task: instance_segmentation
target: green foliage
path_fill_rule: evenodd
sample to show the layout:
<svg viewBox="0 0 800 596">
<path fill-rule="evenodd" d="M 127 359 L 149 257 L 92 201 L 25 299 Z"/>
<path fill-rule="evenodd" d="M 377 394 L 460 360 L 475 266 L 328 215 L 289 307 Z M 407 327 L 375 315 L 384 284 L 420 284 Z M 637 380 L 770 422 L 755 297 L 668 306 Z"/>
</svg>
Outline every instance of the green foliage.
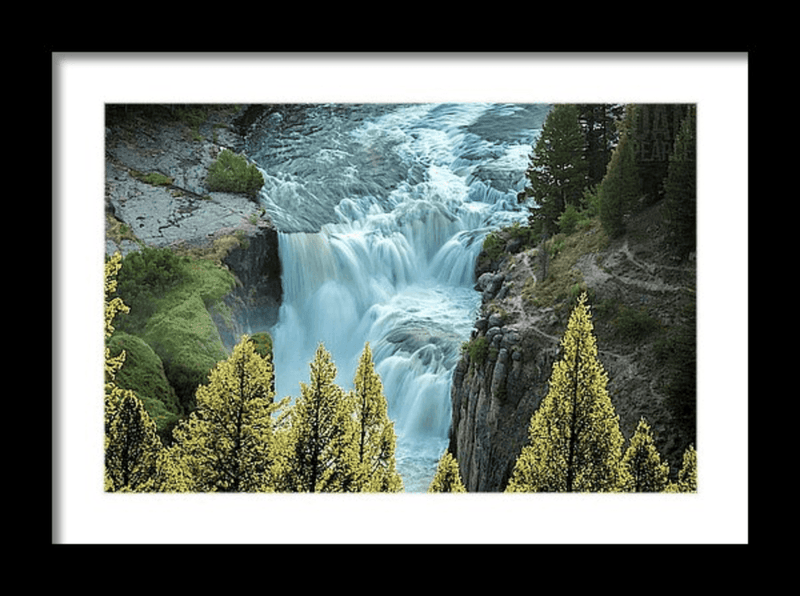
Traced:
<svg viewBox="0 0 800 596">
<path fill-rule="evenodd" d="M 522 246 L 534 246 L 539 242 L 539 238 L 529 226 L 523 225 L 519 222 L 515 222 L 510 226 L 503 229 L 507 234 L 510 240 L 514 240 L 518 239 L 522 240 Z"/>
<path fill-rule="evenodd" d="M 580 299 L 570 318 L 561 343 L 561 357 L 554 365 L 549 384 L 549 391 L 531 418 L 529 429 L 529 441 L 517 459 L 507 491 L 512 492 L 605 492 L 618 490 L 623 440 L 617 416 L 607 390 L 607 375 L 597 357 L 597 348 L 585 295 Z"/>
<path fill-rule="evenodd" d="M 387 405 L 381 379 L 375 370 L 370 347 L 367 342 L 361 355 L 354 379 L 353 403 L 355 407 L 356 436 L 358 459 L 360 466 L 358 482 L 359 488 L 362 492 L 398 492 L 403 490 L 402 479 L 397 471 L 395 458 L 396 438 L 393 424 L 388 416 Z"/>
<path fill-rule="evenodd" d="M 462 345 L 462 352 L 467 354 L 474 365 L 482 365 L 489 353 L 489 340 L 484 336 L 478 336 L 467 342 Z"/>
<path fill-rule="evenodd" d="M 664 389 L 667 396 L 666 404 L 683 436 L 695 437 L 696 431 L 696 383 L 697 369 L 696 304 L 692 298 L 684 308 L 682 320 L 671 326 L 663 338 L 655 344 L 655 355 L 663 364 L 663 368 L 668 374 L 668 380 Z"/>
<path fill-rule="evenodd" d="M 579 120 L 579 112 L 577 106 L 570 104 L 561 104 L 555 106 L 548 116 L 543 126 L 542 133 L 536 143 L 529 168 L 526 172 L 529 182 L 523 196 L 533 198 L 536 206 L 531 213 L 532 220 L 531 227 L 539 231 L 551 233 L 558 218 L 568 204 L 577 205 L 587 184 L 587 166 L 584 156 L 584 140 Z"/>
<path fill-rule="evenodd" d="M 287 456 L 288 460 L 285 490 L 292 492 L 353 492 L 359 489 L 360 464 L 358 456 L 354 415 L 355 404 L 352 395 L 345 392 L 334 382 L 337 371 L 328 351 L 320 343 L 310 366 L 310 380 L 308 384 L 301 383 L 301 394 L 294 404 L 288 418 L 289 428 Z"/>
<path fill-rule="evenodd" d="M 624 219 L 626 214 L 630 213 L 641 193 L 638 169 L 635 157 L 635 146 L 630 133 L 630 120 L 633 116 L 634 111 L 631 107 L 626 115 L 626 122 L 618 144 L 611 157 L 606 174 L 597 190 L 600 204 L 600 217 L 609 236 L 616 237 L 624 233 L 625 229 Z"/>
<path fill-rule="evenodd" d="M 121 319 L 118 325 L 119 329 L 132 333 L 140 333 L 147 321 L 155 312 L 158 307 L 158 299 L 163 297 L 167 291 L 185 279 L 184 260 L 177 256 L 170 249 L 146 247 L 139 251 L 131 252 L 123 260 L 118 276 L 117 295 L 131 308 L 130 313 Z"/>
<path fill-rule="evenodd" d="M 147 489 L 156 472 L 156 461 L 163 446 L 157 436 L 155 424 L 146 411 L 142 403 L 132 391 L 121 388 L 116 381 L 117 374 L 125 361 L 126 353 L 123 349 L 117 356 L 112 356 L 110 348 L 106 344 L 105 353 L 104 439 L 105 455 L 104 484 L 106 491 L 134 491 Z M 107 342 L 114 332 L 113 319 L 119 312 L 125 312 L 127 308 L 119 297 L 112 297 L 116 290 L 116 276 L 121 266 L 122 256 L 118 252 L 106 261 L 104 282 L 105 298 L 105 338 Z"/>
<path fill-rule="evenodd" d="M 206 181 L 208 188 L 212 191 L 244 193 L 254 198 L 264 183 L 263 176 L 256 166 L 250 163 L 241 155 L 236 154 L 224 148 L 216 160 L 209 169 Z"/>
<path fill-rule="evenodd" d="M 697 454 L 693 445 L 689 445 L 684 453 L 682 466 L 678 474 L 678 478 L 676 483 L 671 483 L 666 487 L 665 492 L 674 493 L 693 493 L 697 492 Z"/>
<path fill-rule="evenodd" d="M 696 134 L 695 109 L 690 109 L 678 132 L 673 151 L 670 157 L 668 173 L 664 182 L 665 196 L 670 222 L 670 230 L 676 254 L 684 260 L 692 252 L 696 250 Z"/>
<path fill-rule="evenodd" d="M 644 307 L 637 308 L 631 307 L 620 303 L 617 310 L 617 315 L 612 322 L 618 336 L 633 341 L 640 341 L 654 332 L 660 329 L 661 325 L 658 320 L 649 315 Z"/>
<path fill-rule="evenodd" d="M 133 170 L 130 172 L 133 177 L 153 186 L 167 186 L 173 184 L 173 179 L 160 173 L 154 172 L 146 174 Z"/>
<path fill-rule="evenodd" d="M 598 184 L 605 174 L 607 165 L 613 148 L 616 143 L 618 136 L 616 122 L 624 106 L 620 104 L 579 104 L 580 118 L 585 140 L 585 151 L 588 170 L 587 175 L 590 185 Z"/>
<path fill-rule="evenodd" d="M 266 358 L 267 357 L 272 358 L 273 350 L 273 343 L 272 336 L 266 332 L 260 332 L 254 333 L 250 336 L 250 341 L 254 344 L 254 348 L 259 355 Z"/>
<path fill-rule="evenodd" d="M 281 442 L 276 438 L 273 414 L 288 402 L 274 403 L 272 363 L 268 359 L 261 357 L 248 337 L 244 336 L 229 358 L 218 363 L 211 372 L 207 384 L 197 387 L 197 409 L 174 430 L 175 444 L 172 449 L 172 461 L 184 471 L 182 477 L 189 482 L 188 490 L 203 492 L 266 492 L 274 490 L 282 471 Z"/>
<path fill-rule="evenodd" d="M 574 233 L 577 227 L 580 217 L 578 210 L 574 205 L 569 204 L 561 214 L 557 221 L 559 231 L 567 235 Z"/>
<path fill-rule="evenodd" d="M 163 363 L 167 378 L 174 389 L 185 412 L 194 408 L 194 393 L 197 386 L 205 381 L 212 367 L 227 356 L 221 338 L 208 310 L 218 304 L 222 297 L 233 289 L 235 281 L 231 273 L 206 260 L 179 258 L 164 249 L 160 251 L 149 251 L 137 257 L 134 252 L 125 259 L 143 265 L 132 267 L 132 274 L 121 291 L 135 305 L 131 309 L 130 320 L 119 328 L 140 337 L 151 346 Z M 147 259 L 146 254 L 155 255 L 153 260 Z M 158 263 L 166 264 L 159 268 Z M 136 308 L 143 312 L 137 313 Z"/>
<path fill-rule="evenodd" d="M 116 357 L 125 350 L 125 365 L 116 374 L 115 381 L 120 388 L 133 391 L 142 402 L 147 412 L 156 424 L 157 431 L 163 442 L 168 442 L 171 435 L 171 430 L 184 412 L 174 390 L 167 380 L 161 360 L 148 344 L 138 337 L 117 330 L 107 342 L 111 355 Z"/>
<path fill-rule="evenodd" d="M 665 181 L 670 165 L 670 161 L 682 122 L 694 106 L 687 104 L 636 104 L 626 109 L 634 112 L 633 117 L 628 119 L 631 134 L 636 146 L 635 157 L 641 183 L 641 192 L 645 199 L 645 204 L 652 204 L 665 197 Z"/>
<path fill-rule="evenodd" d="M 496 260 L 501 256 L 506 242 L 500 238 L 499 234 L 495 231 L 494 231 L 487 234 L 483 243 L 483 248 L 490 260 Z"/>
<path fill-rule="evenodd" d="M 194 140 L 203 140 L 199 133 L 199 127 L 204 124 L 208 117 L 208 113 L 204 106 L 200 105 L 193 105 L 189 104 L 176 106 L 174 110 L 178 119 L 188 126 L 192 131 Z"/>
<path fill-rule="evenodd" d="M 668 485 L 669 467 L 667 463 L 662 462 L 654 441 L 652 430 L 646 420 L 642 417 L 621 462 L 621 490 L 628 492 L 663 492 Z"/>
<path fill-rule="evenodd" d="M 574 286 L 583 282 L 581 273 L 575 266 L 581 256 L 604 249 L 608 243 L 608 237 L 598 219 L 589 220 L 586 227 L 578 232 L 568 236 L 561 233 L 548 239 L 540 250 L 546 251 L 538 256 L 542 260 L 542 254 L 547 254 L 547 275 L 544 280 L 538 279 L 536 283 L 526 283 L 523 289 L 523 296 L 527 302 L 540 306 L 552 306 L 563 300 L 569 300 Z M 567 307 L 573 306 L 574 302 L 568 302 Z"/>
<path fill-rule="evenodd" d="M 463 493 L 467 492 L 465 487 L 461 479 L 458 464 L 456 460 L 449 451 L 445 451 L 438 464 L 436 473 L 428 489 L 427 493 Z"/>
<path fill-rule="evenodd" d="M 105 490 L 111 492 L 126 491 L 149 491 L 157 471 L 157 460 L 163 447 L 157 435 L 155 424 L 146 411 L 141 401 L 131 392 L 125 392 L 111 417 L 105 439 Z"/>
<path fill-rule="evenodd" d="M 192 399 L 196 387 L 203 382 L 215 364 L 227 356 L 218 330 L 200 296 L 195 295 L 178 302 L 172 307 L 158 312 L 149 319 L 142 336 L 163 361 L 167 377 L 179 397 L 184 408 L 188 410 L 193 409 Z"/>
</svg>

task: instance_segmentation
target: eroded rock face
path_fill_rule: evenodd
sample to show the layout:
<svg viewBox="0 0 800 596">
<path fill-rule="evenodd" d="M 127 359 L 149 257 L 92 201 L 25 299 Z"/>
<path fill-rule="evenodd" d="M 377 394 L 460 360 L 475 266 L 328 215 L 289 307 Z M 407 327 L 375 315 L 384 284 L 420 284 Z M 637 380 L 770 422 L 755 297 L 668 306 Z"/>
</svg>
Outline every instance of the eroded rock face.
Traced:
<svg viewBox="0 0 800 596">
<path fill-rule="evenodd" d="M 485 342 L 484 351 L 465 352 L 455 370 L 451 389 L 452 419 L 449 450 L 457 459 L 463 482 L 469 492 L 494 492 L 504 490 L 520 451 L 526 443 L 530 418 L 547 393 L 552 368 L 559 355 L 560 343 L 570 311 L 568 299 L 551 306 L 535 306 L 525 298 L 525 286 L 538 275 L 537 247 L 528 247 L 513 255 L 508 245 L 499 259 L 490 263 L 482 253 L 476 266 L 476 290 L 482 292 L 482 306 L 472 333 L 472 342 Z M 632 436 L 640 418 L 645 417 L 653 429 L 661 457 L 667 460 L 674 475 L 680 467 L 684 450 L 696 437 L 669 403 L 666 389 L 673 379 L 660 352 L 675 326 L 686 324 L 686 314 L 694 302 L 695 271 L 693 262 L 676 264 L 665 251 L 656 227 L 662 218 L 657 207 L 629 223 L 632 233 L 601 251 L 580 256 L 574 265 L 592 294 L 592 313 L 600 360 L 609 376 L 608 388 L 626 440 Z M 642 321 L 655 326 L 648 334 L 634 337 L 622 333 L 625 314 L 647 315 Z"/>
<path fill-rule="evenodd" d="M 223 261 L 235 275 L 239 283 L 233 297 L 241 306 L 239 315 L 246 327 L 245 331 L 266 329 L 276 324 L 282 297 L 281 266 L 279 255 L 279 243 L 277 230 L 270 222 L 261 220 L 254 230 L 249 230 L 241 245 L 231 250 Z"/>
<path fill-rule="evenodd" d="M 237 277 L 237 287 L 225 300 L 229 313 L 212 313 L 226 345 L 230 347 L 241 333 L 268 327 L 275 322 L 282 295 L 277 231 L 256 200 L 244 194 L 208 191 L 205 182 L 208 170 L 223 147 L 238 151 L 244 144 L 232 114 L 221 111 L 210 114 L 206 123 L 195 134 L 179 121 L 160 118 L 148 118 L 136 113 L 110 120 L 106 130 L 106 212 L 123 225 L 128 236 L 134 236 L 136 240 L 107 238 L 106 254 L 120 250 L 124 255 L 142 246 L 212 249 L 215 242 L 226 236 L 235 238 L 222 261 Z M 145 177 L 149 174 L 161 175 L 155 182 Z"/>
<path fill-rule="evenodd" d="M 531 416 L 545 395 L 550 372 L 557 353 L 557 346 L 551 342 L 528 334 L 511 348 L 501 347 L 494 358 L 491 354 L 482 364 L 471 362 L 469 358 L 462 359 L 455 369 L 452 390 L 453 422 L 450 439 L 450 451 L 456 455 L 464 484 L 469 492 L 497 492 L 507 484 L 522 445 L 527 441 L 528 424 Z"/>
</svg>

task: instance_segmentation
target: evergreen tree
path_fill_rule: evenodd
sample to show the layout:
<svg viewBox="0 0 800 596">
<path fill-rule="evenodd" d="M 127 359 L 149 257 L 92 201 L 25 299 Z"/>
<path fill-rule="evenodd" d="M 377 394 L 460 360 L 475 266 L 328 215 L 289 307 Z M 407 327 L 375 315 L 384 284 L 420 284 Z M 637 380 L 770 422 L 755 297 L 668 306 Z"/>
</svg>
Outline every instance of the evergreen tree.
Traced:
<svg viewBox="0 0 800 596">
<path fill-rule="evenodd" d="M 398 492 L 403 490 L 402 479 L 397 471 L 395 458 L 396 438 L 393 424 L 388 417 L 387 404 L 381 380 L 374 367 L 371 349 L 367 342 L 361 355 L 354 379 L 354 403 L 356 410 L 356 437 L 358 448 L 358 459 L 361 465 L 361 485 L 363 491 L 374 492 Z"/>
<path fill-rule="evenodd" d="M 691 106 L 685 104 L 635 104 L 635 112 L 630 120 L 630 133 L 635 145 L 635 159 L 640 180 L 641 192 L 647 204 L 652 204 L 665 197 L 664 179 L 667 175 L 672 151 L 682 122 Z"/>
<path fill-rule="evenodd" d="M 677 483 L 670 483 L 666 489 L 666 492 L 697 492 L 697 455 L 693 445 L 690 445 L 684 453 L 682 465 L 681 469 L 678 474 L 678 479 Z"/>
<path fill-rule="evenodd" d="M 290 431 L 286 490 L 296 492 L 350 492 L 359 490 L 360 467 L 357 447 L 353 397 L 334 382 L 337 370 L 328 351 L 320 344 L 310 365 L 310 383 L 301 383 L 301 394 L 294 404 L 288 419 Z"/>
<path fill-rule="evenodd" d="M 634 106 L 629 106 L 626 110 L 626 116 L 620 134 L 619 143 L 612 154 L 606 174 L 598 188 L 598 192 L 600 203 L 600 217 L 606 231 L 612 237 L 621 235 L 625 231 L 624 216 L 633 210 L 640 193 L 640 184 L 637 165 L 635 158 L 635 146 L 631 134 L 631 120 L 635 111 Z"/>
<path fill-rule="evenodd" d="M 668 484 L 669 467 L 667 463 L 662 463 L 660 456 L 654 442 L 652 431 L 646 420 L 642 417 L 621 462 L 622 470 L 622 490 L 628 492 L 662 492 Z"/>
<path fill-rule="evenodd" d="M 461 479 L 458 464 L 456 460 L 449 451 L 445 451 L 438 464 L 436 473 L 428 489 L 428 493 L 462 493 L 467 492 L 465 487 Z"/>
<path fill-rule="evenodd" d="M 608 162 L 617 140 L 616 120 L 620 117 L 623 106 L 619 104 L 579 104 L 579 118 L 585 140 L 585 149 L 587 168 L 587 186 L 593 187 L 600 183 L 605 175 Z"/>
<path fill-rule="evenodd" d="M 554 365 L 550 380 L 548 393 L 531 418 L 529 429 L 529 444 L 524 447 L 516 462 L 507 492 L 604 492 L 618 489 L 623 440 L 617 416 L 607 390 L 607 375 L 598 359 L 596 342 L 585 291 L 580 297 L 571 315 L 561 342 L 561 357 Z"/>
<path fill-rule="evenodd" d="M 584 139 L 578 117 L 579 113 L 576 104 L 559 104 L 549 113 L 543 126 L 542 133 L 536 143 L 528 170 L 525 172 L 530 182 L 523 194 L 524 199 L 533 198 L 535 205 L 531 210 L 531 228 L 540 233 L 551 234 L 554 230 L 556 221 L 568 204 L 579 206 L 583 191 L 587 184 L 587 168 L 584 151 Z"/>
<path fill-rule="evenodd" d="M 670 230 L 676 253 L 685 260 L 696 248 L 696 128 L 695 109 L 691 108 L 684 119 L 678 132 L 669 162 L 668 172 L 664 183 L 665 195 L 670 221 Z"/>
<path fill-rule="evenodd" d="M 183 476 L 191 479 L 192 490 L 202 492 L 261 492 L 273 490 L 282 471 L 281 453 L 276 435 L 274 414 L 285 405 L 285 401 L 275 405 L 272 387 L 273 370 L 271 362 L 258 354 L 248 336 L 244 336 L 227 360 L 222 361 L 210 372 L 208 384 L 199 386 L 196 393 L 197 409 L 174 430 L 175 443 L 173 457 Z"/>
<path fill-rule="evenodd" d="M 163 447 L 158 437 L 155 423 L 149 416 L 142 403 L 134 393 L 126 390 L 110 422 L 105 444 L 105 487 L 107 491 L 144 491 L 152 489 L 157 470 L 157 462 Z"/>
</svg>

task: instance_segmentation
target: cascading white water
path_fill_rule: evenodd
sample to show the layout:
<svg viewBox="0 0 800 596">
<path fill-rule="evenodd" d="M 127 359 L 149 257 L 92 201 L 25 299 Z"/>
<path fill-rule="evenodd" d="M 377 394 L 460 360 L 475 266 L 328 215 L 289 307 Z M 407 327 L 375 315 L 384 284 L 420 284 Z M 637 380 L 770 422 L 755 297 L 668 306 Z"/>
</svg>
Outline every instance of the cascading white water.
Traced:
<svg viewBox="0 0 800 596">
<path fill-rule="evenodd" d="M 279 228 L 284 293 L 278 321 L 273 330 L 277 396 L 299 396 L 299 382 L 308 380 L 309 364 L 320 341 L 330 351 L 339 372 L 336 382 L 348 389 L 365 342 L 370 342 L 398 437 L 398 465 L 408 492 L 425 491 L 449 439 L 451 378 L 461 344 L 468 338 L 481 297 L 474 289 L 474 265 L 484 237 L 490 229 L 526 217 L 515 196 L 523 187 L 528 158 L 548 106 L 457 105 L 337 106 L 308 106 L 298 127 L 265 135 L 260 146 L 249 149 L 267 179 L 260 200 Z"/>
</svg>

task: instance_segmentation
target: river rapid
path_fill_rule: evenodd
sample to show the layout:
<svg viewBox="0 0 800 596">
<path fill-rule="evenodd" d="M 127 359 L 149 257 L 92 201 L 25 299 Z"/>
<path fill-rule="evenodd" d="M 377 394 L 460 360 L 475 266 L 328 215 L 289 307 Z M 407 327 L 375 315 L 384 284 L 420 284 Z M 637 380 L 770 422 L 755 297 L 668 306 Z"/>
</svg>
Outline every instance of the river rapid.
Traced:
<svg viewBox="0 0 800 596">
<path fill-rule="evenodd" d="M 407 492 L 426 492 L 447 443 L 451 417 L 450 384 L 462 343 L 468 339 L 481 299 L 474 287 L 474 263 L 487 232 L 527 218 L 527 209 L 517 203 L 532 150 L 550 106 L 543 104 L 315 104 L 268 107 L 250 129 L 245 153 L 262 171 L 265 182 L 258 199 L 279 230 L 279 248 L 283 274 L 283 300 L 276 325 L 268 330 L 273 336 L 277 398 L 300 395 L 299 383 L 309 381 L 309 364 L 320 341 L 331 354 L 338 370 L 337 384 L 350 389 L 358 359 L 369 341 L 398 438 L 397 462 Z"/>
</svg>

